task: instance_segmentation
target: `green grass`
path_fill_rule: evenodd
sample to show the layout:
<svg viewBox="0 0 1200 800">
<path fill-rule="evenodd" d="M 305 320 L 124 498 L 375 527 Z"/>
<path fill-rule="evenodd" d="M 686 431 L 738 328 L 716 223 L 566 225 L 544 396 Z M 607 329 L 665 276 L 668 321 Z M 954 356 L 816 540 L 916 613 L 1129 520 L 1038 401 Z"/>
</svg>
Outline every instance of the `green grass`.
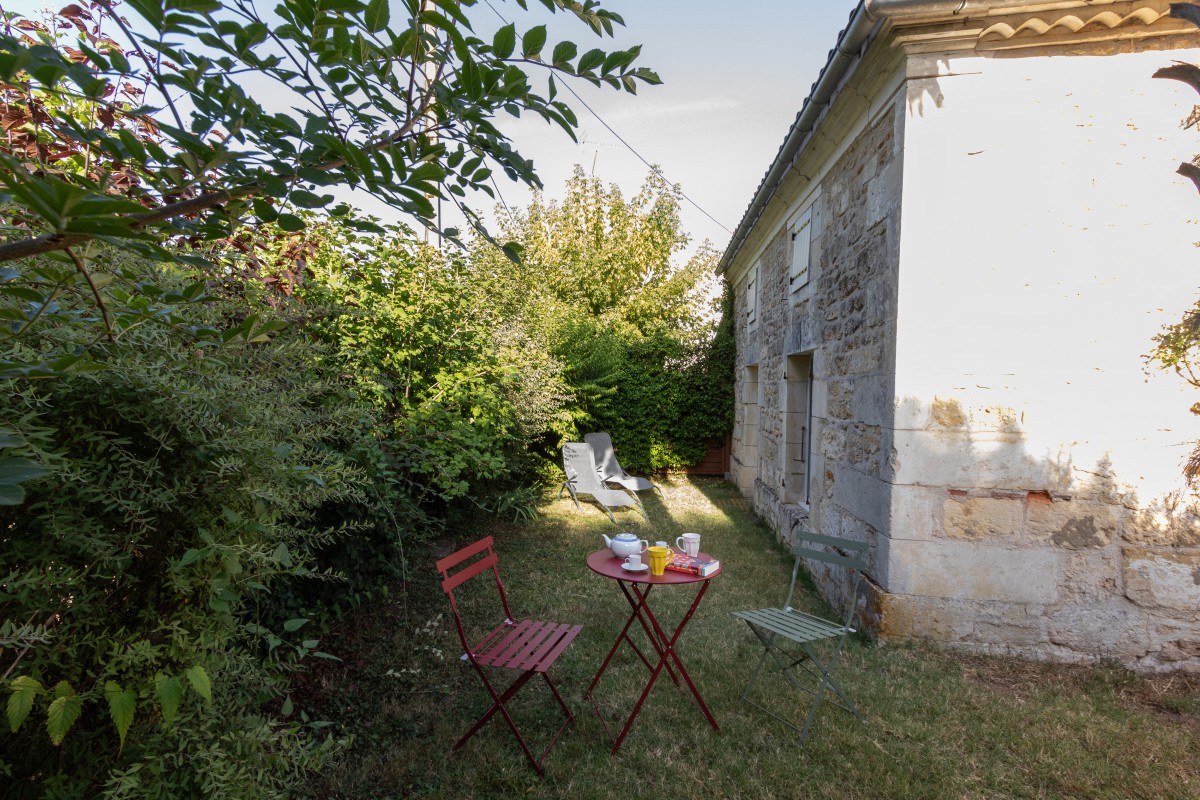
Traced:
<svg viewBox="0 0 1200 800">
<path fill-rule="evenodd" d="M 648 499 L 649 524 L 629 510 L 619 512 L 615 528 L 594 504 L 577 511 L 569 500 L 548 500 L 541 518 L 527 526 L 466 530 L 411 555 L 411 580 L 386 603 L 348 618 L 325 644 L 344 661 L 325 663 L 298 695 L 309 711 L 356 739 L 339 762 L 300 794 L 334 798 L 570 797 L 741 798 L 1200 798 L 1200 677 L 1141 677 L 1110 667 L 1067 667 L 944 652 L 917 645 L 877 645 L 863 638 L 848 643 L 839 675 L 867 722 L 826 704 L 806 745 L 798 749 L 793 731 L 738 699 L 759 651 L 757 641 L 731 611 L 782 603 L 790 572 L 790 556 L 726 481 L 680 478 L 664 481 L 665 497 Z M 498 717 L 456 753 L 449 747 L 488 705 L 483 687 L 460 654 L 447 601 L 438 584 L 433 561 L 487 533 L 495 535 L 506 589 L 515 615 L 583 624 L 584 631 L 551 672 L 577 718 L 546 759 L 544 781 L 529 768 L 510 733 Z M 681 657 L 722 728 L 717 734 L 682 690 L 662 676 L 617 756 L 583 693 L 629 611 L 615 584 L 588 571 L 585 556 L 603 546 L 601 536 L 624 530 L 671 542 L 683 531 L 701 532 L 703 549 L 721 558 L 724 567 L 677 645 Z M 623 647 L 596 691 L 597 703 L 618 730 L 649 675 L 634 655 Z M 541 684 L 530 682 L 513 706 L 535 753 L 558 725 L 557 706 Z M 653 596 L 656 615 L 672 628 L 693 598 L 693 587 L 662 587 Z M 773 676 L 767 694 L 802 719 L 805 699 Z M 810 592 L 793 604 L 827 616 L 830 612 Z"/>
</svg>

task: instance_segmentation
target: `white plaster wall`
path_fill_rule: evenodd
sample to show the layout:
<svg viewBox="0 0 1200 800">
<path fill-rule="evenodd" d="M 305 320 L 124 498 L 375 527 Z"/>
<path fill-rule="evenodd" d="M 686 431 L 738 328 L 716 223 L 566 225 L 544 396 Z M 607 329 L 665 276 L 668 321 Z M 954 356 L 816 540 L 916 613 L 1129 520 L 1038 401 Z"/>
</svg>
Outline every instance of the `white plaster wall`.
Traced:
<svg viewBox="0 0 1200 800">
<path fill-rule="evenodd" d="M 1190 182 L 1173 171 L 1200 149 L 1200 134 L 1178 127 L 1197 99 L 1195 92 L 1177 81 L 1150 78 L 1154 70 L 1175 60 L 1200 62 L 1200 50 L 1047 58 L 928 57 L 910 63 L 906 106 L 897 334 L 895 485 L 989 486 L 1070 492 L 1094 480 L 1107 460 L 1118 486 L 1135 491 L 1141 505 L 1181 487 L 1180 465 L 1200 427 L 1187 409 L 1196 399 L 1180 378 L 1145 367 L 1153 336 L 1193 303 L 1200 289 L 1199 196 Z M 936 399 L 955 401 L 964 414 L 962 424 L 938 431 L 932 410 Z M 903 531 L 904 515 L 896 516 L 892 536 L 925 540 L 929 531 Z"/>
</svg>

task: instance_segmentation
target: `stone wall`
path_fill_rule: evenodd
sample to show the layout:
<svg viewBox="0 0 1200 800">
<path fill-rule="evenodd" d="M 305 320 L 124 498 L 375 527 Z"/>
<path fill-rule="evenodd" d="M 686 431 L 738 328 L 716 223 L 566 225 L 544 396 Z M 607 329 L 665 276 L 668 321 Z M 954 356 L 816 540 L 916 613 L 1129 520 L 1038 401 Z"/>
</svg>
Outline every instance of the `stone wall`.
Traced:
<svg viewBox="0 0 1200 800">
<path fill-rule="evenodd" d="M 1194 261 L 1195 187 L 1164 173 L 1195 148 L 1195 132 L 1179 130 L 1179 120 L 1194 104 L 1194 92 L 1145 77 L 1172 60 L 1196 61 L 1196 50 L 1165 52 L 1127 41 L 1120 47 L 1080 47 L 1071 55 L 992 58 L 973 52 L 910 57 L 904 128 L 903 231 L 900 264 L 889 526 L 878 544 L 876 580 L 885 591 L 872 606 L 881 637 L 924 638 L 960 648 L 1069 662 L 1111 661 L 1144 671 L 1200 670 L 1200 522 L 1178 472 L 1183 442 L 1197 438 L 1188 394 L 1176 377 L 1148 368 L 1143 357 L 1156 333 L 1195 300 L 1197 281 L 1179 266 Z"/>
<path fill-rule="evenodd" d="M 797 163 L 792 174 L 813 176 L 818 186 L 785 191 L 758 259 L 758 313 L 752 327 L 740 313 L 737 337 L 742 380 L 753 365 L 757 384 L 739 393 L 732 472 L 756 509 L 783 538 L 797 520 L 814 530 L 870 543 L 868 580 L 859 601 L 866 627 L 883 640 L 923 639 L 967 650 L 1070 662 L 1110 661 L 1146 671 L 1200 670 L 1200 515 L 1195 496 L 1177 490 L 1179 444 L 1197 438 L 1187 394 L 1166 375 L 1147 373 L 1142 358 L 1154 333 L 1195 298 L 1195 277 L 1180 268 L 1195 236 L 1185 231 L 1195 190 L 1182 179 L 1169 191 L 1146 193 L 1147 170 L 1165 173 L 1192 150 L 1181 141 L 1177 118 L 1192 102 L 1157 95 L 1167 82 L 1146 79 L 1163 57 L 1129 48 L 1112 58 L 951 59 L 939 54 L 909 59 L 907 86 L 825 163 Z M 810 353 L 814 363 L 812 476 L 809 503 L 784 503 L 783 432 L 787 358 Z M 815 195 L 811 281 L 797 293 L 787 284 L 791 244 L 783 220 Z M 819 570 L 814 580 L 832 602 L 845 591 Z M 1200 61 L 1188 50 L 1178 59 Z"/>
<path fill-rule="evenodd" d="M 757 394 L 759 426 L 752 464 L 745 461 L 746 420 L 751 411 L 746 402 L 738 402 L 732 476 L 752 497 L 754 506 L 783 537 L 798 518 L 813 530 L 870 542 L 885 527 L 888 504 L 887 453 L 891 448 L 892 380 L 900 174 L 897 113 L 889 108 L 829 167 L 821 181 L 814 207 L 813 253 L 808 285 L 793 294 L 788 279 L 791 250 L 789 233 L 781 227 L 760 258 L 757 324 L 746 325 L 742 294 L 736 295 L 738 354 L 743 381 L 749 364 L 758 366 L 758 392 L 743 387 L 740 398 Z M 783 503 L 783 408 L 787 356 L 811 353 L 814 369 L 810 502 L 806 505 Z M 827 593 L 836 594 L 841 587 L 826 586 Z"/>
</svg>

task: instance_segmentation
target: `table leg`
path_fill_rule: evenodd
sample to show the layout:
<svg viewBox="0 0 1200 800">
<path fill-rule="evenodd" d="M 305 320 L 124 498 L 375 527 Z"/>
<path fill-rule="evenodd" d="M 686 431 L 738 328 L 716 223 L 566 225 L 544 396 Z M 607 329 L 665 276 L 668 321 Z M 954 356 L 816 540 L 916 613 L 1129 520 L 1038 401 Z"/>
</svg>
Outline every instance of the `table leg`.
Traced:
<svg viewBox="0 0 1200 800">
<path fill-rule="evenodd" d="M 646 600 L 651 587 L 643 594 L 635 585 L 632 592 L 639 600 L 635 603 L 626 589 L 626 595 L 634 610 L 634 614 L 640 617 L 640 612 L 644 612 L 655 633 L 652 640 L 657 637 L 661 643 L 661 649 L 656 642 L 656 650 L 659 654 L 659 662 L 654 668 L 647 684 L 614 744 L 611 753 L 615 754 L 619 749 L 663 668 L 668 667 L 668 659 L 674 662 L 702 712 L 716 731 L 720 732 L 719 725 L 706 705 L 675 651 L 675 645 L 686 625 L 693 615 L 708 587 L 708 581 L 703 582 L 687 612 L 676 628 L 671 637 L 666 636 Z"/>
<path fill-rule="evenodd" d="M 630 583 L 633 593 L 631 597 L 630 590 L 624 582 L 618 582 L 632 608 L 632 612 L 637 618 L 660 660 L 663 658 L 664 652 L 662 644 L 666 642 L 666 638 L 661 635 L 661 631 L 657 631 L 648 624 L 642 614 L 643 609 L 649 614 L 648 597 L 654 586 L 648 584 L 644 593 L 634 585 Z M 671 667 L 670 663 L 666 663 L 666 668 L 674 684 L 679 687 L 679 681 Z M 634 646 L 646 667 L 653 672 L 654 668 L 638 649 Z M 634 596 L 638 599 L 635 603 Z"/>
</svg>

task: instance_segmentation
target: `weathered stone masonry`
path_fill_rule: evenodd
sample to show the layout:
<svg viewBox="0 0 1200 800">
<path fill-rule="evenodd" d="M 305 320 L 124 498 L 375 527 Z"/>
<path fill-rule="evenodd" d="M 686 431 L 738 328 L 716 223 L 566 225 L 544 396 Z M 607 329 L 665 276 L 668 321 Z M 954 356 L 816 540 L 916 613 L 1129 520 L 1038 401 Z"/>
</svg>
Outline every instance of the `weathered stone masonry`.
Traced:
<svg viewBox="0 0 1200 800">
<path fill-rule="evenodd" d="M 1140 2 L 1127 14 L 1102 18 L 1080 3 L 1083 27 L 1058 25 L 1066 10 L 926 21 L 876 42 L 820 124 L 825 126 L 797 156 L 741 252 L 736 281 L 757 268 L 757 319 L 747 325 L 744 294 L 735 292 L 740 379 L 731 476 L 782 538 L 797 520 L 819 532 L 848 536 L 871 545 L 869 579 L 857 599 L 864 624 L 882 640 L 918 638 L 969 650 L 1084 663 L 1111 660 L 1143 671 L 1200 670 L 1200 521 L 1195 498 L 1139 479 L 1187 438 L 1185 406 L 1147 383 L 1140 357 L 1155 327 L 1111 335 L 1111 322 L 1144 317 L 1166 292 L 1193 293 L 1170 266 L 1186 256 L 1187 231 L 1158 232 L 1176 209 L 1145 189 L 1151 148 L 1177 148 L 1161 99 L 1148 102 L 1147 74 L 1173 58 L 1200 62 L 1194 30 L 1184 36 L 1165 16 L 1166 3 Z M 786 489 L 789 360 L 806 355 L 812 363 L 812 439 L 807 504 Z M 810 279 L 798 292 L 788 282 L 792 248 L 786 220 L 813 201 Z M 820 571 L 813 576 L 831 601 L 844 590 Z M 1114 399 L 1124 387 L 1138 387 L 1134 406 Z M 1151 282 L 1161 287 L 1154 297 L 1133 294 Z"/>
<path fill-rule="evenodd" d="M 890 448 L 891 383 L 890 372 L 895 316 L 895 231 L 898 221 L 899 172 L 895 113 L 889 110 L 841 157 L 822 182 L 817 208 L 810 283 L 793 296 L 787 281 L 791 250 L 788 234 L 781 229 L 760 261 L 758 321 L 749 331 L 742 312 L 737 333 L 742 366 L 757 365 L 760 397 L 757 463 L 735 466 L 756 476 L 752 488 L 755 507 L 781 531 L 790 530 L 792 520 L 804 516 L 816 529 L 870 542 L 877 533 L 887 504 L 886 454 Z M 809 507 L 783 504 L 780 494 L 783 380 L 787 355 L 810 352 L 814 358 L 813 467 Z M 744 423 L 746 403 L 738 406 L 738 430 Z"/>
</svg>

